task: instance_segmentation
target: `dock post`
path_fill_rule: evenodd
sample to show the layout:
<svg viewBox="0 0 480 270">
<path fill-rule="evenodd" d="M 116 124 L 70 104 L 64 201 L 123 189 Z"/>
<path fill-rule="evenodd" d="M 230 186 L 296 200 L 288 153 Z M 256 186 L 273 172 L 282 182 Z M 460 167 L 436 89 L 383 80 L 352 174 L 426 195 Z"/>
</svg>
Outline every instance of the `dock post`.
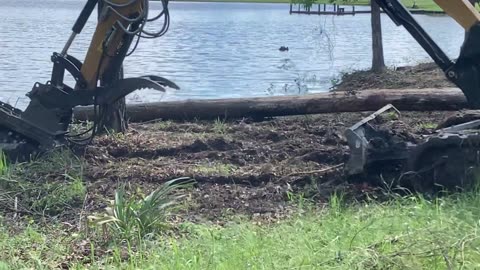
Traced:
<svg viewBox="0 0 480 270">
<path fill-rule="evenodd" d="M 337 7 L 335 3 L 334 5 L 334 12 L 338 11 L 337 10 Z"/>
<path fill-rule="evenodd" d="M 289 14 L 292 14 L 293 3 L 290 3 L 290 7 Z"/>
<path fill-rule="evenodd" d="M 352 5 L 352 14 L 355 15 L 355 5 Z"/>
<path fill-rule="evenodd" d="M 321 13 L 321 8 L 319 3 L 318 5 L 318 15 L 322 14 Z"/>
<path fill-rule="evenodd" d="M 323 4 L 323 10 L 325 13 L 326 9 L 326 4 Z"/>
</svg>

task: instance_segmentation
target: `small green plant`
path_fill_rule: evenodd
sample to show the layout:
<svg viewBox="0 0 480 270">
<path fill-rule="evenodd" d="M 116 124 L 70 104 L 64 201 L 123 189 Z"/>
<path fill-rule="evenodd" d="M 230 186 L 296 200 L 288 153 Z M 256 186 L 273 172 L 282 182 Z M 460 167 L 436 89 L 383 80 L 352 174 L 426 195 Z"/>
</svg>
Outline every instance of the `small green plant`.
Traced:
<svg viewBox="0 0 480 270">
<path fill-rule="evenodd" d="M 389 121 L 398 120 L 399 118 L 399 114 L 395 111 L 390 111 L 384 114 L 385 120 Z"/>
<path fill-rule="evenodd" d="M 229 176 L 239 168 L 234 165 L 230 164 L 220 164 L 216 163 L 212 164 L 211 163 L 207 164 L 199 165 L 194 168 L 194 172 L 206 175 L 212 175 Z"/>
<path fill-rule="evenodd" d="M 161 130 L 166 129 L 172 126 L 173 124 L 173 122 L 169 120 L 164 120 L 166 121 L 160 120 L 162 121 L 155 122 L 153 126 L 155 129 L 159 129 Z"/>
<path fill-rule="evenodd" d="M 224 120 L 222 120 L 219 118 L 218 118 L 214 121 L 213 130 L 214 132 L 218 134 L 225 134 L 227 130 L 227 126 Z"/>
<path fill-rule="evenodd" d="M 127 198 L 124 187 L 117 189 L 115 193 L 115 197 L 110 206 L 106 208 L 106 213 L 103 215 L 89 216 L 89 219 L 96 225 L 104 226 L 117 236 L 122 240 L 132 241 L 133 240 L 139 240 L 148 235 L 157 233 L 168 227 L 167 220 L 170 211 L 184 195 L 175 195 L 174 191 L 191 186 L 196 182 L 188 178 L 179 178 L 166 182 L 143 199 L 139 200 L 132 197 Z"/>
<path fill-rule="evenodd" d="M 289 190 L 286 192 L 287 200 L 290 202 L 297 205 L 299 209 L 303 209 L 307 200 L 304 193 L 302 192 L 300 192 L 296 193 L 290 190 Z"/>
<path fill-rule="evenodd" d="M 341 213 L 344 208 L 345 196 L 343 193 L 339 193 L 335 192 L 331 195 L 329 202 L 330 209 L 331 209 L 333 213 Z"/>
<path fill-rule="evenodd" d="M 109 129 L 105 128 L 105 134 L 109 137 L 113 138 L 116 141 L 124 141 L 126 137 L 126 134 L 122 132 L 118 132 L 112 129 Z"/>
<path fill-rule="evenodd" d="M 93 128 L 93 122 L 91 121 L 80 121 L 76 120 L 76 122 L 70 125 L 69 126 L 69 132 L 71 135 L 78 134 L 86 132 L 92 128 Z"/>
<path fill-rule="evenodd" d="M 6 157 L 4 153 L 0 149 L 0 176 L 2 176 L 6 174 L 9 168 L 8 165 Z"/>
<path fill-rule="evenodd" d="M 438 124 L 434 123 L 426 122 L 428 123 L 421 123 L 416 126 L 420 129 L 436 129 L 438 126 Z"/>
</svg>

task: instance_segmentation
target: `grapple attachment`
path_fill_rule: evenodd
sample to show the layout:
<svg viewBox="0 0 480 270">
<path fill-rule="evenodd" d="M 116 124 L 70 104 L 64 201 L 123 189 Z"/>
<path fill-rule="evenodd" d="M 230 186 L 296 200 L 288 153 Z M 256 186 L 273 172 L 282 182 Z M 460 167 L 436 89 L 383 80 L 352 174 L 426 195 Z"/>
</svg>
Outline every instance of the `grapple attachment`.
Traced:
<svg viewBox="0 0 480 270">
<path fill-rule="evenodd" d="M 367 171 L 369 167 L 376 166 L 381 163 L 388 161 L 401 161 L 407 159 L 409 152 L 415 145 L 398 136 L 395 135 L 386 130 L 381 129 L 375 122 L 382 122 L 386 120 L 377 121 L 381 118 L 396 118 L 400 113 L 393 105 L 389 104 L 368 116 L 346 130 L 345 134 L 350 150 L 350 156 L 348 161 L 345 166 L 346 173 L 349 175 L 361 174 Z"/>
<path fill-rule="evenodd" d="M 396 178 L 398 185 L 414 189 L 418 191 L 433 191 L 445 189 L 460 189 L 471 188 L 477 184 L 480 176 L 480 119 L 437 130 L 435 134 L 422 137 L 413 138 L 392 130 L 386 123 L 393 122 L 393 114 L 398 112 L 392 105 L 388 105 L 353 125 L 344 132 L 350 148 L 350 156 L 345 168 L 346 174 L 350 176 L 366 175 L 370 177 L 387 172 L 391 169 L 390 165 L 397 164 L 399 168 Z"/>
</svg>

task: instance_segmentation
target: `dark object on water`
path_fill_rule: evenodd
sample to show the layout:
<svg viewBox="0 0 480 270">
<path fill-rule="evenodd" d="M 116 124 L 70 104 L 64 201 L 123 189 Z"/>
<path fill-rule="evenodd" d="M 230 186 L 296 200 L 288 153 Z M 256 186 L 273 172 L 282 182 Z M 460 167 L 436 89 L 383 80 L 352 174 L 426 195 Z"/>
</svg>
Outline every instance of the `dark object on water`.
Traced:
<svg viewBox="0 0 480 270">
<path fill-rule="evenodd" d="M 290 49 L 288 47 L 282 46 L 278 49 L 283 52 L 283 51 L 287 51 Z"/>
</svg>

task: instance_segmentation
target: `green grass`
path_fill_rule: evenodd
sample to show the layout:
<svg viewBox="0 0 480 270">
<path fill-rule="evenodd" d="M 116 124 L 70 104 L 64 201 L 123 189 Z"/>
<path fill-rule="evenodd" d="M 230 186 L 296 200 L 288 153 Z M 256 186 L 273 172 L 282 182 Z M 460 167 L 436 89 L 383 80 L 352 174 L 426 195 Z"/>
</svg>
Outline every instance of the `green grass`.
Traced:
<svg viewBox="0 0 480 270">
<path fill-rule="evenodd" d="M 43 157 L 28 163 L 7 164 L 5 160 L 0 161 L 0 210 L 5 203 L 11 209 L 16 203 L 21 209 L 25 209 L 29 212 L 48 215 L 55 215 L 64 212 L 65 210 L 82 204 L 87 191 L 83 179 L 83 165 L 81 160 L 75 156 L 69 151 L 54 151 L 43 156 Z"/>
<path fill-rule="evenodd" d="M 240 221 L 221 227 L 215 225 L 183 223 L 179 225 L 176 233 L 149 239 L 134 247 L 123 244 L 112 244 L 103 247 L 81 232 L 62 232 L 60 225 L 43 226 L 32 223 L 18 233 L 9 233 L 7 225 L 0 226 L 0 261 L 14 269 L 19 268 L 47 269 L 65 263 L 77 269 L 85 267 L 92 269 L 102 268 L 113 269 L 462 269 L 478 269 L 480 265 L 480 234 L 479 230 L 480 208 L 480 197 L 476 193 L 448 197 L 431 201 L 416 197 L 401 198 L 385 203 L 370 202 L 345 207 L 338 198 L 333 198 L 329 207 L 323 210 L 308 210 L 278 224 L 257 225 L 247 220 Z"/>
<path fill-rule="evenodd" d="M 225 134 L 227 130 L 228 127 L 225 121 L 219 118 L 218 118 L 214 120 L 213 131 L 218 134 Z"/>
<path fill-rule="evenodd" d="M 7 173 L 9 168 L 7 161 L 7 159 L 3 151 L 0 150 L 0 176 L 1 176 Z"/>
</svg>

